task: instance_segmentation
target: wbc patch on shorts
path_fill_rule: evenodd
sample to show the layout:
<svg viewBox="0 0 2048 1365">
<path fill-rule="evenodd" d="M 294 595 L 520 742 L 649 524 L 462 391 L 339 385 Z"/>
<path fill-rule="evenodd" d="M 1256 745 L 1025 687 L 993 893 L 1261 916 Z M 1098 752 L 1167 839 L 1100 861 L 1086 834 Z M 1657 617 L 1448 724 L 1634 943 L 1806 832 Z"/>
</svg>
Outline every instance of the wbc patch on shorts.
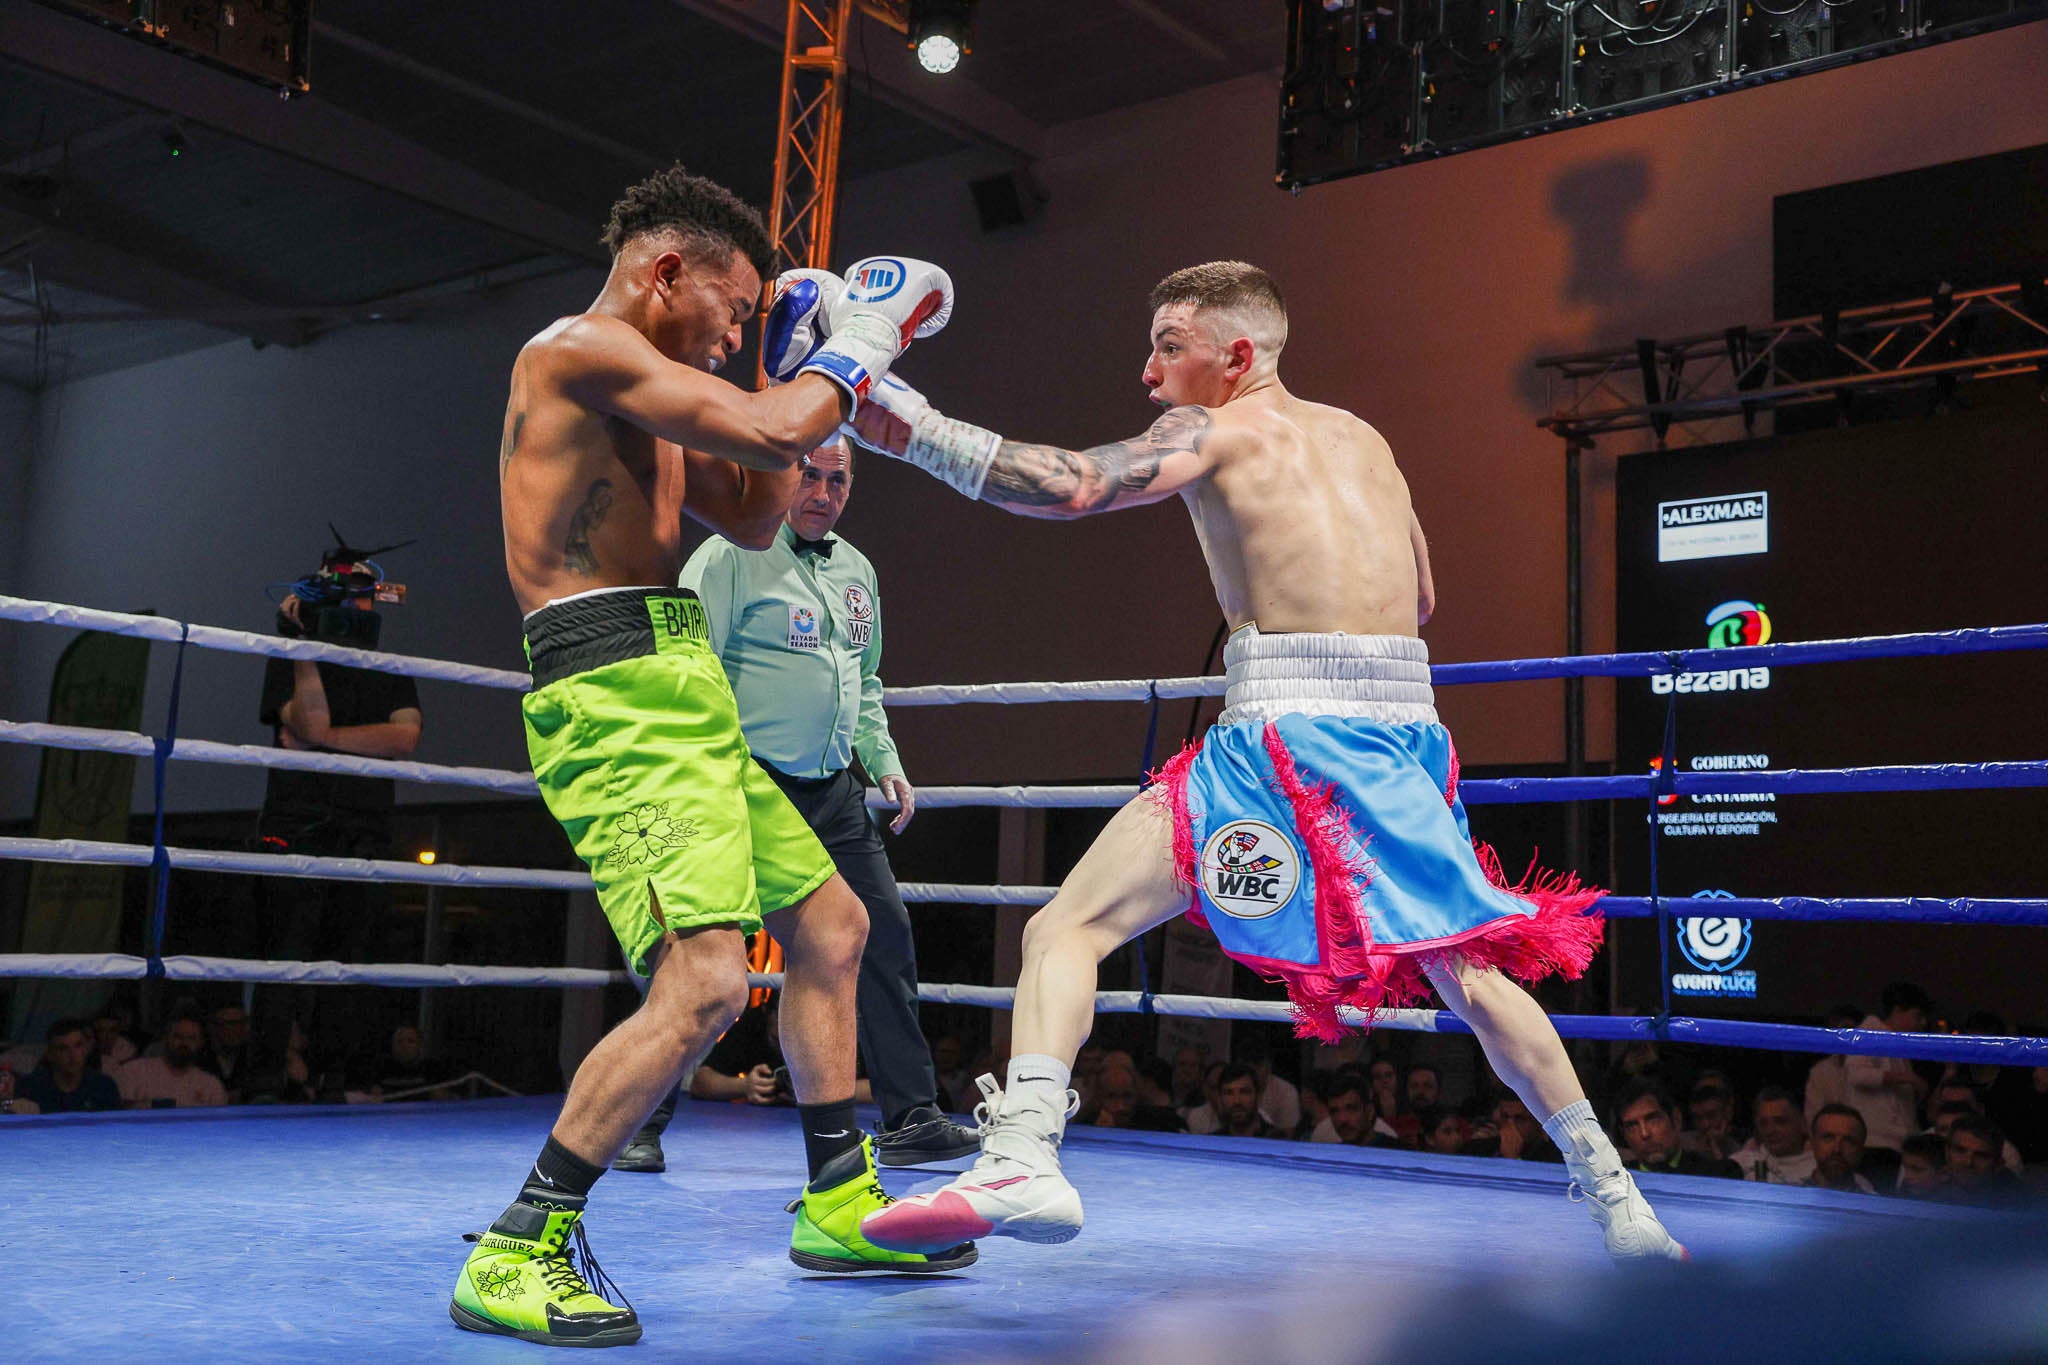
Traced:
<svg viewBox="0 0 2048 1365">
<path fill-rule="evenodd" d="M 1193 870 L 1200 905 L 1223 946 L 1232 953 L 1284 962 L 1313 963 L 1321 958 L 1314 916 L 1314 877 L 1287 801 L 1261 784 L 1214 780 L 1216 773 L 1196 773 L 1188 791 L 1193 812 L 1196 866 Z"/>
</svg>

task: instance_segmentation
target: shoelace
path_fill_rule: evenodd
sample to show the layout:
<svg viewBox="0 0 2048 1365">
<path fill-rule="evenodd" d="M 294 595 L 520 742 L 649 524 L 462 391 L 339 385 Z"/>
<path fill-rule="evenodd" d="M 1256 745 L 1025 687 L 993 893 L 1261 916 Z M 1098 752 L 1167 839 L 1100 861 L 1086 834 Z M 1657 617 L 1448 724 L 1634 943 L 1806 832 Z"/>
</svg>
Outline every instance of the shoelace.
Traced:
<svg viewBox="0 0 2048 1365">
<path fill-rule="evenodd" d="M 981 1136 L 982 1152 L 974 1164 L 976 1168 L 993 1160 L 1024 1160 L 1018 1157 L 1006 1157 L 999 1147 L 1008 1132 L 1017 1133 L 1025 1142 L 1048 1141 L 1056 1152 L 1060 1148 L 1063 1134 L 1056 1132 L 1044 1135 L 1025 1132 L 1016 1116 L 1004 1116 L 999 1112 L 1004 1091 L 995 1085 L 992 1077 L 982 1077 L 977 1081 L 986 1099 L 976 1106 L 974 1113 Z M 1080 1102 L 1079 1093 L 1071 1089 L 1066 1092 L 1067 1102 L 1064 1117 L 1070 1119 L 1077 1113 Z"/>
<path fill-rule="evenodd" d="M 632 1312 L 632 1307 L 615 1282 L 611 1281 L 590 1250 L 584 1228 L 579 1220 L 572 1228 L 572 1243 L 556 1254 L 538 1259 L 538 1266 L 545 1285 L 552 1291 L 569 1295 L 589 1293 L 610 1302 L 616 1302 Z"/>
</svg>

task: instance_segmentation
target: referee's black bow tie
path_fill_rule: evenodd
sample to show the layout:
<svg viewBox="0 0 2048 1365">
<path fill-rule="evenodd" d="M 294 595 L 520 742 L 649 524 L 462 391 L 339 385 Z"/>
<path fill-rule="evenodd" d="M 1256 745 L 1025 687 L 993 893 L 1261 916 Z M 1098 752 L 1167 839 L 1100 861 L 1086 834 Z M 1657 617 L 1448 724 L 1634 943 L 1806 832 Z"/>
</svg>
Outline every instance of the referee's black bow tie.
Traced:
<svg viewBox="0 0 2048 1365">
<path fill-rule="evenodd" d="M 815 555 L 827 559 L 831 557 L 835 542 L 828 540 L 811 541 L 797 538 L 794 547 L 797 556 Z"/>
</svg>

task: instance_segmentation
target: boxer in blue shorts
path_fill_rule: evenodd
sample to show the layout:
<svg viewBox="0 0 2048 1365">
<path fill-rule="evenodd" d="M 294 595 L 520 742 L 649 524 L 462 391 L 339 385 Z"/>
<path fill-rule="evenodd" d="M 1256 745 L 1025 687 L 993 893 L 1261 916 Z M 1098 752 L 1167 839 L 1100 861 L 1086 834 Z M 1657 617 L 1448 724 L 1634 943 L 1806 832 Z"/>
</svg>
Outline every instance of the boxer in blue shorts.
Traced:
<svg viewBox="0 0 2048 1365">
<path fill-rule="evenodd" d="M 1287 986 L 1304 1036 L 1337 1037 L 1340 1005 L 1370 1010 L 1422 999 L 1432 987 L 1475 1032 L 1495 1070 L 1543 1121 L 1616 1258 L 1682 1258 L 1594 1117 L 1555 1029 L 1519 981 L 1581 974 L 1602 940 L 1595 891 L 1537 873 L 1511 888 L 1490 854 L 1471 845 L 1456 790 L 1456 754 L 1434 708 L 1420 626 L 1434 606 L 1426 549 L 1405 483 L 1383 438 L 1351 413 L 1291 396 L 1276 373 L 1288 326 L 1279 290 L 1264 272 L 1238 261 L 1176 271 L 1155 289 L 1145 384 L 1166 412 L 1140 437 L 1079 451 L 1015 441 L 943 415 L 894 375 L 878 382 L 853 424 L 864 444 L 923 468 L 967 495 L 1023 515 L 1068 519 L 1180 496 L 1190 510 L 1222 611 L 1235 630 L 1226 653 L 1227 708 L 1202 747 L 1169 761 L 1150 790 L 1118 812 L 1049 905 L 1026 926 L 1007 1086 L 983 1076 L 982 1156 L 951 1184 L 865 1215 L 860 1230 L 876 1246 L 922 1252 L 993 1234 L 1052 1244 L 1079 1235 L 1082 1202 L 1059 1166 L 1058 1145 L 1073 1104 L 1069 1068 L 1092 1026 L 1098 962 L 1122 943 L 1183 910 L 1207 922 L 1227 952 Z"/>
</svg>

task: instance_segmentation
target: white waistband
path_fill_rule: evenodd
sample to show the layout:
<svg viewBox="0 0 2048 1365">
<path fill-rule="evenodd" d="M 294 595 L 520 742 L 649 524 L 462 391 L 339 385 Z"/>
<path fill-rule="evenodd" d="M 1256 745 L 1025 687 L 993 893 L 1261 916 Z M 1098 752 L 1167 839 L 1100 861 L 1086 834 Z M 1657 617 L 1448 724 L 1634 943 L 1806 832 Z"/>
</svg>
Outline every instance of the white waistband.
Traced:
<svg viewBox="0 0 2048 1365">
<path fill-rule="evenodd" d="M 1388 724 L 1439 723 L 1432 697 L 1426 643 L 1413 636 L 1325 633 L 1263 634 L 1252 624 L 1232 634 L 1224 652 L 1227 691 L 1220 723 L 1269 721 L 1288 714 L 1356 717 Z"/>
</svg>

